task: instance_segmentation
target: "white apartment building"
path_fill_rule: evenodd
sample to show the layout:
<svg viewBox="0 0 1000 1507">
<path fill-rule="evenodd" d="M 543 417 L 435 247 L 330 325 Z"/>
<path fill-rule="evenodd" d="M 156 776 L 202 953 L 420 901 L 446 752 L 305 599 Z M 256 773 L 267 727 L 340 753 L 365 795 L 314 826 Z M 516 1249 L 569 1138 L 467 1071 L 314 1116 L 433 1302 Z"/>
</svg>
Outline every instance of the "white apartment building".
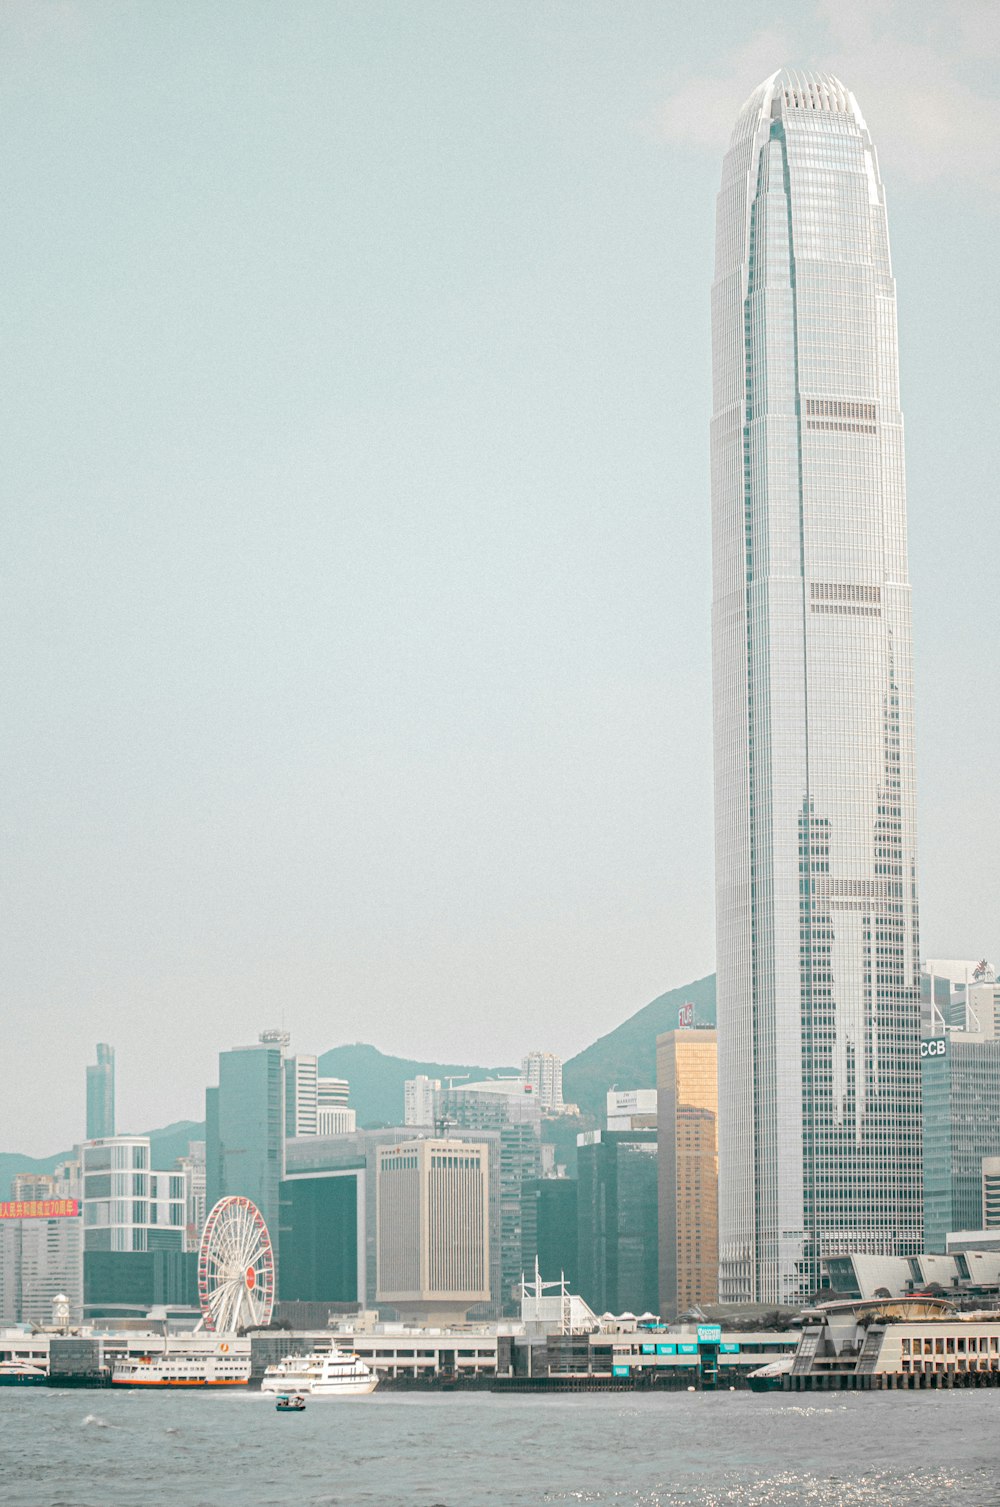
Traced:
<svg viewBox="0 0 1000 1507">
<path fill-rule="evenodd" d="M 204 1141 L 188 1142 L 188 1154 L 177 1159 L 176 1168 L 185 1178 L 185 1205 L 186 1249 L 198 1249 L 207 1214 L 206 1199 L 206 1145 Z"/>
<path fill-rule="evenodd" d="M 74 1158 L 56 1165 L 53 1176 L 54 1190 L 54 1196 L 58 1199 L 80 1199 L 82 1195 L 82 1168 L 80 1158 Z"/>
<path fill-rule="evenodd" d="M 285 1133 L 287 1138 L 352 1132 L 356 1127 L 356 1112 L 348 1107 L 349 1083 L 346 1079 L 319 1076 L 317 1056 L 298 1054 L 284 1060 L 285 1086 Z"/>
<path fill-rule="evenodd" d="M 36 1173 L 15 1174 L 11 1180 L 11 1201 L 15 1202 L 52 1200 L 56 1197 L 54 1177 L 50 1174 Z"/>
<path fill-rule="evenodd" d="M 437 1098 L 441 1090 L 441 1081 L 424 1075 L 419 1075 L 404 1083 L 404 1124 L 408 1126 L 433 1127 L 435 1123 Z"/>
<path fill-rule="evenodd" d="M 564 1108 L 562 1084 L 563 1064 L 561 1058 L 551 1052 L 531 1051 L 522 1058 L 522 1077 L 530 1083 L 538 1099 L 543 1112 L 558 1113 Z"/>
<path fill-rule="evenodd" d="M 317 1080 L 317 1133 L 321 1136 L 352 1133 L 356 1130 L 356 1111 L 349 1107 L 349 1083 L 347 1079 L 324 1077 Z"/>
<path fill-rule="evenodd" d="M 284 1059 L 286 1137 L 317 1134 L 318 1094 L 318 1060 L 315 1055 L 297 1054 Z"/>
</svg>

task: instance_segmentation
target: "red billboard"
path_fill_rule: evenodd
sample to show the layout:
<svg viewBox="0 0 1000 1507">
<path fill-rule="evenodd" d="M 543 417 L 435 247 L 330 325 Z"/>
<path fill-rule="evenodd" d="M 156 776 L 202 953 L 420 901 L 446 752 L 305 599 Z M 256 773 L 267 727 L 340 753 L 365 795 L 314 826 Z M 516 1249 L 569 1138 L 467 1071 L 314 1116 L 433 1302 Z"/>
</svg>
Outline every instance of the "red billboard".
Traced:
<svg viewBox="0 0 1000 1507">
<path fill-rule="evenodd" d="M 75 1199 L 47 1199 L 45 1200 L 17 1200 L 0 1202 L 0 1219 L 52 1218 L 77 1216 L 80 1212 L 79 1201 Z"/>
</svg>

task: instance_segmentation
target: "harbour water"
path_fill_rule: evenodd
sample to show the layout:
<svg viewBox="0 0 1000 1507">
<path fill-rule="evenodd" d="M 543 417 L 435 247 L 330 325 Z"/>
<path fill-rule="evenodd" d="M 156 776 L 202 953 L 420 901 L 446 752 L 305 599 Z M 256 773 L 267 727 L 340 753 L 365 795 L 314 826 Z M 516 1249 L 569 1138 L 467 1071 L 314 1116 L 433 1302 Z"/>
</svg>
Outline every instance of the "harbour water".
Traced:
<svg viewBox="0 0 1000 1507">
<path fill-rule="evenodd" d="M 550 1504 L 612 1504 L 616 1507 L 926 1507 L 991 1507 L 1000 1501 L 1000 1390 L 894 1394 L 834 1394 L 807 1400 L 786 1394 L 557 1395 L 540 1398 L 488 1394 L 391 1394 L 310 1404 L 302 1415 L 279 1415 L 267 1396 L 39 1389 L 0 1391 L 0 1498 L 10 1507 L 141 1507 L 170 1502 L 185 1507 L 448 1507 L 546 1507 Z"/>
</svg>

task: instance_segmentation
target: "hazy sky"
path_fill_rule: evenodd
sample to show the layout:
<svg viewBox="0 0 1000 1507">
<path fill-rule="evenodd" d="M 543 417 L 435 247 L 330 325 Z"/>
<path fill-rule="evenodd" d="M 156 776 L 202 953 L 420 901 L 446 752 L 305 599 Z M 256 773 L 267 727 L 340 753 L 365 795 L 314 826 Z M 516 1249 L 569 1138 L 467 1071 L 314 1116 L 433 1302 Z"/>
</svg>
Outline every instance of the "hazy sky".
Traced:
<svg viewBox="0 0 1000 1507">
<path fill-rule="evenodd" d="M 996 3 L 666 3 L 662 0 L 413 0 L 267 4 L 244 0 L 6 0 L 0 12 L 2 427 L 3 1082 L 0 1147 L 42 1154 L 83 1135 L 83 1070 L 99 1038 L 117 1046 L 121 1129 L 199 1116 L 219 1051 L 283 1020 L 301 1051 L 361 1038 L 405 1055 L 514 1061 L 531 1046 L 571 1054 L 655 995 L 713 969 L 709 639 L 709 304 L 715 191 L 729 126 L 749 90 L 781 63 L 831 68 L 857 93 L 881 154 L 899 294 L 915 610 L 924 954 L 998 956 L 997 474 L 998 41 Z"/>
</svg>

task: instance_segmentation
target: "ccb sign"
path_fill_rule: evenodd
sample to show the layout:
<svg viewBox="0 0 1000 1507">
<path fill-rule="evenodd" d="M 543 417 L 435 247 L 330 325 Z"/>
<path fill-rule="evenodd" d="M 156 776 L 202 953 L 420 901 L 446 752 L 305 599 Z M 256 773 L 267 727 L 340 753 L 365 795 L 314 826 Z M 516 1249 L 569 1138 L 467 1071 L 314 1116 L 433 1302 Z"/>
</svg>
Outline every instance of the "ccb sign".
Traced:
<svg viewBox="0 0 1000 1507">
<path fill-rule="evenodd" d="M 922 1040 L 920 1044 L 920 1054 L 922 1058 L 942 1057 L 946 1055 L 947 1049 L 947 1038 L 943 1036 L 934 1038 Z"/>
</svg>

